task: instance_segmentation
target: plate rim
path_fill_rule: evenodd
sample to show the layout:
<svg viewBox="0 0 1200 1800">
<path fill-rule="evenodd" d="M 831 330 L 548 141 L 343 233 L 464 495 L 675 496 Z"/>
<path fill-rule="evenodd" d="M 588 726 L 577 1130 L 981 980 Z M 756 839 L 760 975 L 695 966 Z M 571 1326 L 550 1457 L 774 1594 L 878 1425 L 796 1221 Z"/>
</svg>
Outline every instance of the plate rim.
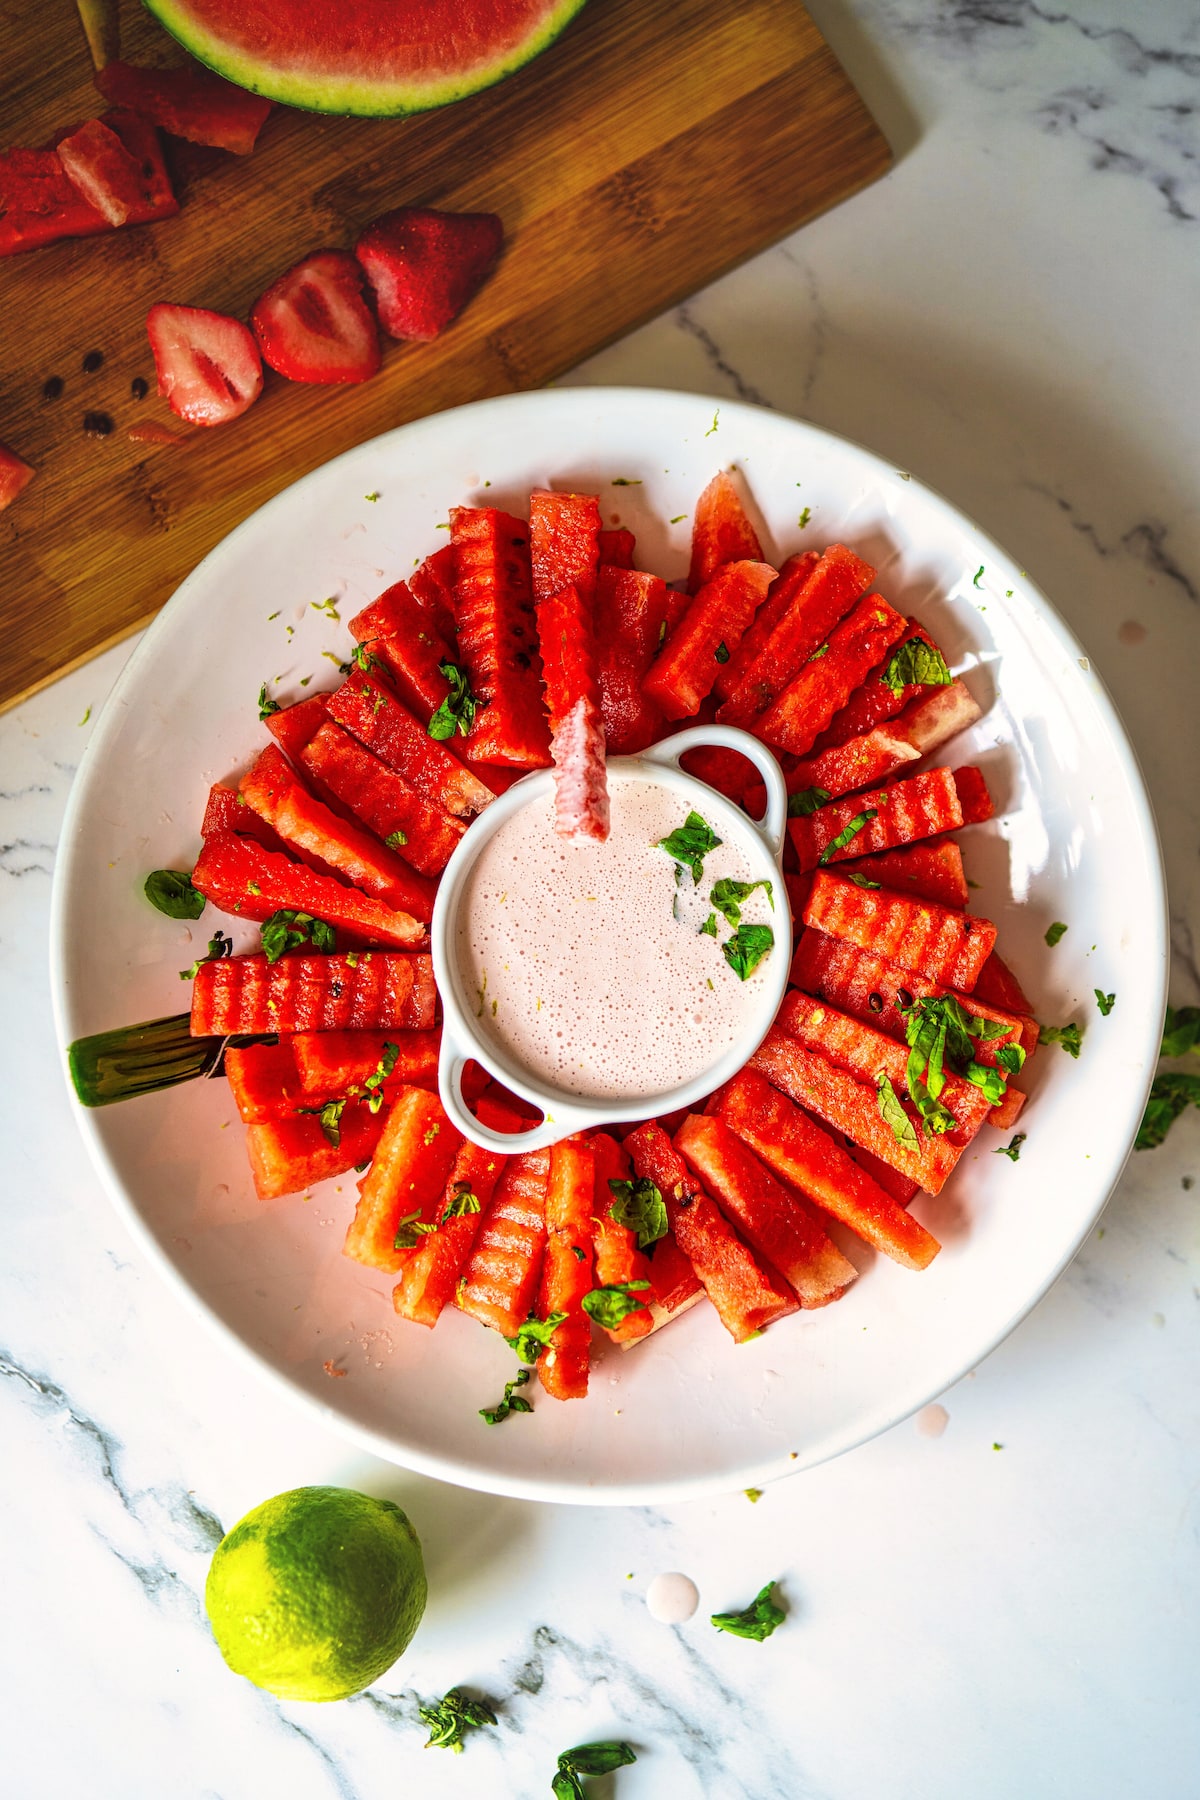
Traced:
<svg viewBox="0 0 1200 1800">
<path fill-rule="evenodd" d="M 60 1068 L 89 1159 L 118 1214 L 151 1263 L 216 1336 L 280 1392 L 362 1450 L 429 1478 L 504 1497 L 563 1504 L 655 1505 L 711 1497 L 812 1469 L 874 1439 L 913 1415 L 985 1361 L 1036 1307 L 1070 1265 L 1116 1189 L 1133 1151 L 1133 1132 L 1122 1160 L 1109 1171 L 1091 1211 L 1054 1265 L 983 1345 L 954 1365 L 934 1387 L 858 1414 L 854 1422 L 793 1462 L 788 1452 L 720 1473 L 702 1472 L 667 1478 L 627 1480 L 563 1480 L 498 1472 L 458 1454 L 436 1455 L 411 1447 L 341 1411 L 281 1369 L 218 1314 L 161 1245 L 126 1189 L 100 1133 L 96 1110 L 83 1106 L 74 1092 L 66 1056 L 72 1000 L 66 966 L 64 928 L 79 816 L 126 710 L 125 698 L 209 565 L 234 552 L 243 538 L 270 528 L 271 511 L 293 504 L 297 494 L 328 479 L 331 470 L 404 437 L 413 438 L 436 422 L 592 401 L 610 407 L 689 406 L 791 427 L 856 454 L 868 476 L 889 482 L 899 476 L 947 512 L 986 550 L 1019 569 L 1019 561 L 941 491 L 856 440 L 774 408 L 683 389 L 577 384 L 496 396 L 427 415 L 357 444 L 302 476 L 243 519 L 188 573 L 147 627 L 112 686 L 74 776 L 60 829 L 51 896 L 48 945 L 52 1009 Z M 1038 609 L 1040 620 L 1093 684 L 1089 693 L 1124 776 L 1159 903 L 1142 928 L 1154 932 L 1148 958 L 1158 969 L 1157 991 L 1146 1017 L 1145 1071 L 1134 1116 L 1141 1117 L 1153 1078 L 1167 1001 L 1169 924 L 1168 900 L 1159 829 L 1139 758 L 1112 697 L 1082 644 L 1040 587 L 1022 569 L 1026 599 Z"/>
</svg>

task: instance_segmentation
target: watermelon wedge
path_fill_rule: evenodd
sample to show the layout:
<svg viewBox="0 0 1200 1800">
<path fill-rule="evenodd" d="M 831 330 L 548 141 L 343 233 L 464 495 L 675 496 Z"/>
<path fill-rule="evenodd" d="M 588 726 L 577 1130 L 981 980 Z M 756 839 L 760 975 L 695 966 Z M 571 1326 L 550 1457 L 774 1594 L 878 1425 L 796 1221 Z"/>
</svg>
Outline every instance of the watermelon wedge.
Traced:
<svg viewBox="0 0 1200 1800">
<path fill-rule="evenodd" d="M 274 0 L 273 5 L 245 5 L 243 0 L 145 0 L 150 12 L 199 60 L 236 85 L 285 104 L 318 112 L 378 116 L 414 113 L 445 105 L 489 86 L 518 69 L 551 44 L 580 9 L 584 0 L 489 0 L 488 7 L 465 7 L 456 0 L 409 0 L 400 8 L 391 0 Z"/>
</svg>

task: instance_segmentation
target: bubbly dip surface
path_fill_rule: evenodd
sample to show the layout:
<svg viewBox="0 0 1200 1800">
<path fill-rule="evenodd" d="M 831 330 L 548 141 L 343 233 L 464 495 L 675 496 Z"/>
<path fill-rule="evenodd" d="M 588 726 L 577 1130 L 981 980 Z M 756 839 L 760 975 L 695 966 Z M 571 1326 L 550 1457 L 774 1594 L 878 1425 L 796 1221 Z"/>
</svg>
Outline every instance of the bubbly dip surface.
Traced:
<svg viewBox="0 0 1200 1800">
<path fill-rule="evenodd" d="M 659 1094 L 701 1075 L 744 1035 L 758 1002 L 766 963 L 742 981 L 721 950 L 733 926 L 717 911 L 715 936 L 700 929 L 713 912 L 710 890 L 721 877 L 748 883 L 759 873 L 732 835 L 706 854 L 698 887 L 688 871 L 677 885 L 675 860 L 657 842 L 685 824 L 688 799 L 653 779 L 610 772 L 612 830 L 606 843 L 566 842 L 555 832 L 553 797 L 528 804 L 504 823 L 484 847 L 472 870 L 459 907 L 455 947 L 464 1000 L 500 1048 L 538 1079 L 574 1096 L 603 1099 Z M 770 925 L 776 914 L 761 886 L 740 903 L 743 924 Z"/>
</svg>

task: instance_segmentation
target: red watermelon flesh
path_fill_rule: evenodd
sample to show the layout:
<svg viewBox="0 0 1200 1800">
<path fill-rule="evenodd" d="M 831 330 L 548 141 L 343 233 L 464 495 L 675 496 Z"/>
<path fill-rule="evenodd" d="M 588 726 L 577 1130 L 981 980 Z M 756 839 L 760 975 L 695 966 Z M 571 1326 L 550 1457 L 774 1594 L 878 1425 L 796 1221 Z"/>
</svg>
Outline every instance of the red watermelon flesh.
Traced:
<svg viewBox="0 0 1200 1800">
<path fill-rule="evenodd" d="M 149 69 L 114 60 L 96 73 L 93 82 L 102 95 L 114 105 L 131 108 L 175 136 L 242 155 L 251 153 L 263 124 L 271 109 L 270 102 L 251 95 L 197 64 L 171 69 Z"/>
<path fill-rule="evenodd" d="M 241 87 L 290 105 L 322 112 L 374 115 L 405 114 L 444 105 L 486 87 L 519 68 L 549 45 L 582 7 L 583 0 L 236 0 L 234 0 L 144 0 L 150 11 L 198 60 Z"/>
<path fill-rule="evenodd" d="M 34 477 L 35 470 L 13 451 L 0 443 L 0 511 L 5 509 Z"/>
<path fill-rule="evenodd" d="M 59 134 L 51 145 L 39 150 L 14 148 L 0 155 L 0 256 L 29 250 L 64 237 L 82 237 L 112 230 L 111 222 L 91 204 L 68 175 L 57 149 L 58 144 L 78 133 L 74 125 Z M 99 122 L 113 133 L 138 166 L 138 193 L 132 198 L 125 224 L 137 224 L 179 212 L 163 159 L 158 133 L 154 125 L 132 112 L 118 108 L 105 112 Z"/>
<path fill-rule="evenodd" d="M 69 178 L 88 202 L 113 226 L 122 225 L 129 219 L 138 201 L 140 189 L 140 173 L 137 161 L 126 149 L 118 136 L 98 119 L 88 121 L 58 144 L 58 155 Z"/>
</svg>

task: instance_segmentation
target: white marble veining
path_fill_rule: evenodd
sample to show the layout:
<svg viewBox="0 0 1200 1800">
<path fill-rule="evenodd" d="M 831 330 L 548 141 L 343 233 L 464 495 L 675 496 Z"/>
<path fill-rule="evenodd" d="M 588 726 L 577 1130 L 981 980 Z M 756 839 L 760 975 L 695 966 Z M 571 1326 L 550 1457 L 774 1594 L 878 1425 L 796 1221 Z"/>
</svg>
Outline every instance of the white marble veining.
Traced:
<svg viewBox="0 0 1200 1800">
<path fill-rule="evenodd" d="M 0 1791 L 27 1800 L 274 1800 L 546 1795 L 558 1750 L 593 1737 L 624 1735 L 640 1756 L 595 1794 L 731 1800 L 1192 1799 L 1200 1790 L 1198 1718 L 1200 1190 L 1200 1114 L 1183 1118 L 1160 1151 L 1134 1157 L 1094 1238 L 1040 1307 L 976 1373 L 944 1397 L 945 1431 L 912 1420 L 864 1449 L 764 1494 L 648 1512 L 544 1508 L 447 1489 L 364 1458 L 242 1370 L 143 1264 L 97 1189 L 71 1121 L 54 1052 L 46 977 L 46 914 L 55 845 L 72 770 L 127 648 L 115 649 L 0 721 L 0 1070 L 10 1133 L 0 1226 L 0 1509 L 4 1549 Z M 1121 708 L 1149 780 L 1169 863 L 1177 1003 L 1199 1000 L 1200 816 L 1196 673 L 1200 636 L 1196 318 L 1200 315 L 1200 20 L 1186 0 L 1092 0 L 1063 7 L 1020 0 L 812 0 L 811 10 L 897 146 L 889 178 L 590 363 L 574 378 L 698 387 L 797 412 L 892 457 L 943 491 L 1021 557 L 1086 644 Z M 365 1697 L 328 1708 L 279 1705 L 227 1674 L 206 1632 L 199 1593 L 217 1534 L 270 1492 L 325 1480 L 396 1496 L 426 1542 L 432 1602 L 409 1655 Z M 459 1681 L 499 1704 L 499 1728 L 472 1735 L 463 1758 L 425 1750 L 415 1705 Z M 763 1647 L 715 1634 L 706 1615 L 746 1601 L 768 1577 L 779 1576 L 789 1622 Z M 655 1573 L 685 1570 L 701 1589 L 697 1618 L 677 1629 L 652 1622 L 642 1596 Z"/>
</svg>

